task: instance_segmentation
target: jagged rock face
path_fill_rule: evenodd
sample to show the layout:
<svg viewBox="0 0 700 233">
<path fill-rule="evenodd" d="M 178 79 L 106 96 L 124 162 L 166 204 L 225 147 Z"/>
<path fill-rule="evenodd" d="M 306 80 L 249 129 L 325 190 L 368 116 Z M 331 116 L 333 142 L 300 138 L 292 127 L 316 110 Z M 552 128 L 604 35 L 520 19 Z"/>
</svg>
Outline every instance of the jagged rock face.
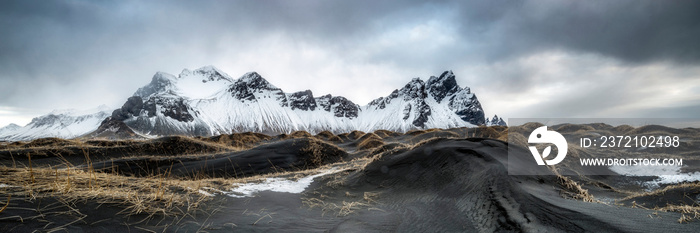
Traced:
<svg viewBox="0 0 700 233">
<path fill-rule="evenodd" d="M 106 117 L 102 122 L 98 128 L 94 131 L 90 133 L 87 137 L 94 138 L 119 139 L 132 138 L 140 138 L 137 134 L 121 120 L 117 120 L 112 117 Z"/>
<path fill-rule="evenodd" d="M 359 106 L 355 104 L 351 101 L 341 96 L 334 96 L 334 97 L 330 99 L 329 103 L 334 109 L 333 114 L 334 112 L 334 116 L 339 117 L 354 118 L 358 117 L 359 107 Z"/>
<path fill-rule="evenodd" d="M 412 81 L 407 84 L 401 89 L 399 91 L 399 95 L 403 96 L 404 100 L 409 101 L 407 100 L 418 99 L 422 99 L 426 98 L 427 94 L 425 88 L 425 84 L 422 80 L 418 78 L 414 78 Z"/>
<path fill-rule="evenodd" d="M 138 117 L 142 112 L 149 117 L 153 117 L 161 114 L 165 116 L 181 122 L 190 122 L 194 120 L 194 117 L 190 113 L 190 109 L 183 98 L 152 96 L 145 102 L 138 96 L 131 96 L 121 108 L 113 111 L 112 116 L 114 120 L 122 121 L 134 117 Z M 156 111 L 160 108 L 160 112 Z"/>
<path fill-rule="evenodd" d="M 247 87 L 246 83 L 240 82 L 238 82 L 231 86 L 232 87 L 228 90 L 232 93 L 233 96 L 242 101 L 245 100 L 252 101 L 256 100 L 254 95 Z"/>
<path fill-rule="evenodd" d="M 439 103 L 447 96 L 451 95 L 455 93 L 461 89 L 456 82 L 454 74 L 450 71 L 445 71 L 438 77 L 433 76 L 428 80 L 427 85 L 429 88 L 429 92 L 435 99 Z"/>
<path fill-rule="evenodd" d="M 413 105 L 409 104 L 405 106 L 403 112 L 403 121 L 408 120 L 411 115 L 412 106 Z"/>
<path fill-rule="evenodd" d="M 484 123 L 488 126 L 507 126 L 507 123 L 501 118 L 496 115 L 493 115 L 495 116 L 491 119 L 486 118 L 486 123 Z"/>
<path fill-rule="evenodd" d="M 450 108 L 455 110 L 455 114 L 456 114 L 463 120 L 471 123 L 475 125 L 485 125 L 485 118 L 483 110 L 481 105 L 476 96 L 470 93 L 466 92 L 461 92 L 454 95 L 450 98 L 449 104 Z"/>
<path fill-rule="evenodd" d="M 404 109 L 404 115 L 403 119 L 404 121 L 409 119 L 411 115 L 415 116 L 411 124 L 417 127 L 421 128 L 425 127 L 425 122 L 427 122 L 431 114 L 431 110 L 425 100 L 428 96 L 426 85 L 421 79 L 415 78 L 401 89 L 397 93 L 394 98 L 399 96 L 403 96 L 403 100 L 412 102 L 407 105 Z M 385 103 L 390 103 L 392 98 L 392 94 L 386 98 Z"/>
<path fill-rule="evenodd" d="M 324 111 L 329 112 L 331 111 L 331 105 L 330 101 L 332 97 L 332 95 L 328 94 L 323 96 L 315 98 L 315 103 L 316 101 L 317 105 L 321 107 Z"/>
<path fill-rule="evenodd" d="M 326 112 L 332 112 L 335 117 L 354 118 L 358 117 L 360 111 L 360 107 L 344 97 L 340 96 L 333 96 L 329 94 L 315 98 L 316 103 Z"/>
<path fill-rule="evenodd" d="M 146 98 L 154 94 L 159 93 L 165 93 L 174 94 L 169 91 L 173 85 L 172 80 L 174 76 L 165 73 L 159 72 L 154 75 L 154 76 L 149 84 L 143 87 L 138 89 L 134 95 L 134 96 L 138 96 L 142 98 Z"/>
<path fill-rule="evenodd" d="M 143 104 L 143 100 L 138 96 L 133 96 L 128 98 L 126 103 L 120 108 L 113 111 L 111 118 L 115 120 L 120 121 L 127 119 L 133 116 L 138 116 L 144 108 Z"/>
<path fill-rule="evenodd" d="M 160 113 L 169 118 L 182 122 L 190 122 L 194 120 L 189 108 L 185 102 L 184 98 L 167 98 L 153 97 L 144 103 L 144 108 L 148 113 L 148 117 L 156 116 L 157 107 L 160 106 Z"/>
<path fill-rule="evenodd" d="M 257 99 L 267 97 L 265 92 L 269 92 L 276 100 L 280 101 L 280 106 L 286 107 L 288 105 L 286 97 L 282 90 L 272 85 L 266 80 L 259 75 L 257 72 L 252 72 L 245 75 L 231 85 L 228 90 L 234 97 L 242 101 L 256 101 Z"/>
<path fill-rule="evenodd" d="M 310 110 L 312 111 L 316 109 L 317 105 L 317 104 L 310 90 L 305 90 L 307 91 L 298 92 L 290 94 L 287 99 L 289 106 L 293 109 L 291 110 L 298 109 L 306 111 Z"/>
<path fill-rule="evenodd" d="M 417 116 L 412 123 L 413 125 L 418 127 L 420 128 L 424 128 L 427 121 L 431 114 L 431 109 L 428 104 L 423 101 L 419 101 L 417 104 Z"/>
<path fill-rule="evenodd" d="M 432 76 L 427 83 L 417 78 L 412 80 L 402 88 L 398 90 L 394 90 L 389 96 L 376 99 L 369 103 L 370 109 L 378 110 L 382 110 L 386 108 L 394 102 L 401 100 L 403 101 L 401 109 L 402 113 L 402 120 L 407 121 L 411 120 L 411 124 L 416 127 L 421 128 L 427 127 L 426 124 L 438 116 L 434 116 L 434 108 L 441 108 L 440 106 L 446 105 L 448 110 L 462 121 L 475 125 L 483 125 L 485 121 L 483 110 L 478 100 L 468 87 L 462 88 L 457 84 L 454 74 L 450 71 L 445 71 L 438 77 Z M 444 117 L 445 114 L 440 113 L 443 120 L 449 120 L 450 117 Z M 431 103 L 430 98 L 437 103 Z"/>
<path fill-rule="evenodd" d="M 372 106 L 376 106 L 376 109 L 382 109 L 386 108 L 386 105 L 391 103 L 391 100 L 396 99 L 399 95 L 399 90 L 397 89 L 395 89 L 389 96 L 385 97 L 380 97 L 372 101 L 367 105 Z"/>
</svg>

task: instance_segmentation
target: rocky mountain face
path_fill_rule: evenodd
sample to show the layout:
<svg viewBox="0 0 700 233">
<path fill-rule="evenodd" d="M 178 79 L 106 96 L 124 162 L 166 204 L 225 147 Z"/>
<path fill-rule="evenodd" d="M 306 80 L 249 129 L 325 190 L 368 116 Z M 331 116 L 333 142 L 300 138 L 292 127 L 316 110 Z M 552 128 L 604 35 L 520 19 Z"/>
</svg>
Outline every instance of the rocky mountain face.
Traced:
<svg viewBox="0 0 700 233">
<path fill-rule="evenodd" d="M 477 98 L 467 86 L 463 88 L 457 85 L 454 74 L 450 71 L 445 71 L 439 77 L 431 76 L 426 83 L 419 78 L 415 78 L 400 89 L 394 90 L 390 95 L 373 100 L 363 110 L 368 119 L 361 123 L 359 128 L 372 130 L 377 129 L 386 129 L 398 131 L 407 131 L 412 129 L 437 128 L 450 128 L 485 124 L 484 112 Z"/>
<path fill-rule="evenodd" d="M 475 94 L 467 87 L 459 87 L 452 71 L 446 71 L 425 81 L 415 78 L 399 89 L 394 90 L 387 96 L 378 98 L 363 106 L 356 104 L 344 97 L 327 94 L 316 97 L 310 90 L 288 93 L 273 85 L 254 71 L 235 79 L 214 67 L 208 66 L 192 71 L 185 69 L 177 76 L 161 72 L 155 74 L 150 83 L 139 89 L 119 108 L 112 111 L 95 115 L 96 122 L 91 122 L 91 130 L 52 135 L 60 137 L 76 137 L 82 135 L 110 135 L 109 137 L 130 137 L 136 135 L 176 135 L 205 136 L 236 132 L 287 133 L 300 130 L 316 133 L 326 130 L 338 133 L 359 130 L 368 132 L 380 129 L 404 132 L 413 129 L 448 128 L 492 124 L 492 120 L 485 118 L 483 110 Z M 31 127 L 37 127 L 50 120 L 37 120 Z M 52 118 L 48 115 L 41 118 Z"/>
</svg>

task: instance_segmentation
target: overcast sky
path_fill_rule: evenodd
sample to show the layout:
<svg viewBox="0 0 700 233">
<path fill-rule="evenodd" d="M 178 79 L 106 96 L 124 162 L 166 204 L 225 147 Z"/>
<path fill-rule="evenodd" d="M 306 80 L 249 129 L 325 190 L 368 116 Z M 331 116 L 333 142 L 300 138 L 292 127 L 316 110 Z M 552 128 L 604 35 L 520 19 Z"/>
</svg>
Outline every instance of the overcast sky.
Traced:
<svg viewBox="0 0 700 233">
<path fill-rule="evenodd" d="M 469 86 L 477 95 L 487 115 L 497 114 L 506 118 L 533 117 L 699 117 L 700 110 L 700 1 L 498 1 L 217 1 L 22 1 L 0 1 L 0 127 L 13 122 L 21 125 L 54 109 L 89 109 L 104 104 L 117 109 L 140 87 L 147 84 L 155 72 L 161 71 L 177 75 L 184 69 L 193 69 L 212 64 L 235 78 L 254 70 L 287 93 L 309 89 L 317 96 L 329 93 L 344 96 L 361 105 L 401 87 L 415 77 L 427 78 L 452 69 L 460 86 Z"/>
</svg>

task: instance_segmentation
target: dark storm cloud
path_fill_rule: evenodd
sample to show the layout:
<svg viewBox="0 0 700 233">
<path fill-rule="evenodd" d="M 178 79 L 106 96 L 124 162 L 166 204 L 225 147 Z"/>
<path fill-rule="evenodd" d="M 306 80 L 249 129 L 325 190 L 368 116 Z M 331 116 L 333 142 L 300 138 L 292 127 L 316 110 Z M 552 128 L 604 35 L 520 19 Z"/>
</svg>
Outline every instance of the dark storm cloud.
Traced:
<svg viewBox="0 0 700 233">
<path fill-rule="evenodd" d="M 700 36 L 700 1 L 633 1 L 629 0 L 615 1 L 517 1 L 497 0 L 495 1 L 478 1 L 474 4 L 458 4 L 461 31 L 465 38 L 480 45 L 492 60 L 554 48 L 596 53 L 631 62 L 645 62 L 659 60 L 669 60 L 682 63 L 697 63 L 700 59 L 700 48 L 697 44 Z"/>
<path fill-rule="evenodd" d="M 416 6 L 408 2 L 336 1 L 182 1 L 178 2 L 156 1 L 147 2 L 133 1 L 23 1 L 11 2 L 3 1 L 0 6 L 0 29 L 3 33 L 0 49 L 0 78 L 6 85 L 0 86 L 0 104 L 13 105 L 22 105 L 28 102 L 35 105 L 50 97 L 47 92 L 57 92 L 53 89 L 82 84 L 87 80 L 106 79 L 112 76 L 113 80 L 105 80 L 105 86 L 117 85 L 114 78 L 135 81 L 141 86 L 153 72 L 169 68 L 179 69 L 196 67 L 187 67 L 182 64 L 208 65 L 212 63 L 213 57 L 226 53 L 221 48 L 241 48 L 257 46 L 256 41 L 276 32 L 292 45 L 302 42 L 334 47 L 338 51 L 355 49 L 359 46 L 356 41 L 378 31 L 372 24 L 386 15 Z M 136 86 L 132 85 L 122 94 L 131 93 Z M 38 92 L 31 96 L 22 96 L 28 92 Z M 416 3 L 420 5 L 431 3 Z"/>
<path fill-rule="evenodd" d="M 589 85 L 579 80 L 610 78 L 618 79 L 617 86 L 642 81 L 635 76 L 618 72 L 618 76 L 600 75 L 599 71 L 611 66 L 632 69 L 660 64 L 673 70 L 675 77 L 690 79 L 698 76 L 696 69 L 683 73 L 687 67 L 697 67 L 700 59 L 700 1 L 510 1 L 506 0 L 476 1 L 278 1 L 1 1 L 0 7 L 0 106 L 46 109 L 73 107 L 88 108 L 104 103 L 118 105 L 137 88 L 145 84 L 155 71 L 176 72 L 184 68 L 191 69 L 210 64 L 221 65 L 234 77 L 255 69 L 275 80 L 275 84 L 295 91 L 303 89 L 346 95 L 360 104 L 366 104 L 367 99 L 385 95 L 412 77 L 435 75 L 448 68 L 456 71 L 460 84 L 471 86 L 491 99 L 501 96 L 526 96 L 541 89 L 543 82 Z M 625 104 L 641 94 L 632 88 L 618 88 L 615 94 L 597 90 L 598 98 L 618 98 L 617 105 Z M 587 96 L 581 89 L 572 88 L 573 102 Z M 580 108 L 560 111 L 593 111 L 595 106 L 579 103 Z M 553 53 L 565 56 L 563 60 L 542 59 Z M 497 113 L 509 109 L 487 106 Z M 357 86 L 358 91 L 348 91 L 347 85 Z M 668 73 L 656 72 L 657 78 L 666 77 Z M 567 109 L 565 103 L 559 103 L 560 109 Z M 532 114 L 527 111 L 510 113 Z"/>
</svg>

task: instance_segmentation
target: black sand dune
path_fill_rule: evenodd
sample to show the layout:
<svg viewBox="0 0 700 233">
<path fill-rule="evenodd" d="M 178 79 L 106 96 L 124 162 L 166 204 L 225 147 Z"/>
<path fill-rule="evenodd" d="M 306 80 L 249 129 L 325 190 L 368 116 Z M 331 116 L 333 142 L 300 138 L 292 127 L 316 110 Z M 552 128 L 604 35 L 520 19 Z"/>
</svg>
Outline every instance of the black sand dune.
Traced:
<svg viewBox="0 0 700 233">
<path fill-rule="evenodd" d="M 322 165 L 338 162 L 347 156 L 346 152 L 336 146 L 310 138 L 296 138 L 267 144 L 243 151 L 222 153 L 211 155 L 169 157 L 165 158 L 133 158 L 107 161 L 93 164 L 95 170 L 112 171 L 125 175 L 146 176 L 153 176 L 159 174 L 166 174 L 177 177 L 187 177 L 191 178 L 200 177 L 243 177 L 278 172 L 306 170 L 316 168 Z"/>
<path fill-rule="evenodd" d="M 658 231 L 667 230 L 693 231 L 697 226 L 673 224 L 669 225 L 658 225 L 660 221 L 648 220 L 647 212 L 622 209 L 597 203 L 585 203 L 580 201 L 563 199 L 557 189 L 562 189 L 554 176 L 509 176 L 506 169 L 507 159 L 507 151 L 506 144 L 500 141 L 485 139 L 455 140 L 442 139 L 429 142 L 414 149 L 395 154 L 386 153 L 367 165 L 364 170 L 352 173 L 345 180 L 348 189 L 369 192 L 378 190 L 377 207 L 391 214 L 396 221 L 392 227 L 381 229 L 365 229 L 351 224 L 341 224 L 342 229 L 365 230 L 396 230 L 402 232 L 420 232 L 431 231 L 446 232 L 463 231 L 470 232 L 517 231 L 620 232 Z M 621 215 L 626 217 L 625 221 L 618 218 Z"/>
<path fill-rule="evenodd" d="M 48 139 L 26 143 L 4 144 L 0 150 L 0 176 L 4 177 L 0 191 L 0 199 L 10 195 L 9 205 L 0 214 L 0 232 L 54 231 L 179 232 L 446 232 L 698 232 L 700 221 L 692 219 L 700 192 L 697 184 L 661 187 L 657 191 L 646 193 L 638 186 L 640 181 L 652 178 L 615 176 L 562 176 L 544 166 L 525 166 L 533 162 L 528 150 L 497 139 L 534 129 L 539 124 L 528 124 L 518 127 L 491 127 L 412 131 L 406 134 L 378 131 L 367 133 L 357 131 L 339 135 L 323 132 L 316 135 L 300 132 L 275 136 L 247 133 L 204 138 L 167 137 L 142 141 L 83 141 Z M 302 193 L 263 191 L 248 197 L 229 196 L 226 191 L 242 182 L 267 182 L 272 177 L 295 180 L 322 172 L 329 173 L 316 178 Z M 568 135 L 619 130 L 659 131 L 665 128 L 651 127 L 641 129 L 590 124 L 557 126 Z M 514 176 L 508 174 L 508 166 L 537 170 L 538 176 Z M 511 151 L 521 156 L 508 157 L 508 147 L 519 148 Z M 69 170 L 61 170 L 67 159 L 73 163 Z M 581 150 L 575 156 L 588 156 L 589 151 Z M 682 129 L 683 133 L 692 135 L 693 129 Z M 30 161 L 26 153 L 32 154 L 32 167 L 28 166 Z"/>
<path fill-rule="evenodd" d="M 78 165 L 103 161 L 109 161 L 126 157 L 142 156 L 157 157 L 199 154 L 209 154 L 224 151 L 234 150 L 224 144 L 212 143 L 192 138 L 177 136 L 169 136 L 145 141 L 124 140 L 120 141 L 96 140 L 79 141 L 54 138 L 39 139 L 26 143 L 18 143 L 14 145 L 6 145 L 0 149 L 0 163 L 6 166 L 27 165 L 29 159 L 27 153 L 31 156 L 34 165 L 63 165 L 67 164 Z"/>
</svg>

